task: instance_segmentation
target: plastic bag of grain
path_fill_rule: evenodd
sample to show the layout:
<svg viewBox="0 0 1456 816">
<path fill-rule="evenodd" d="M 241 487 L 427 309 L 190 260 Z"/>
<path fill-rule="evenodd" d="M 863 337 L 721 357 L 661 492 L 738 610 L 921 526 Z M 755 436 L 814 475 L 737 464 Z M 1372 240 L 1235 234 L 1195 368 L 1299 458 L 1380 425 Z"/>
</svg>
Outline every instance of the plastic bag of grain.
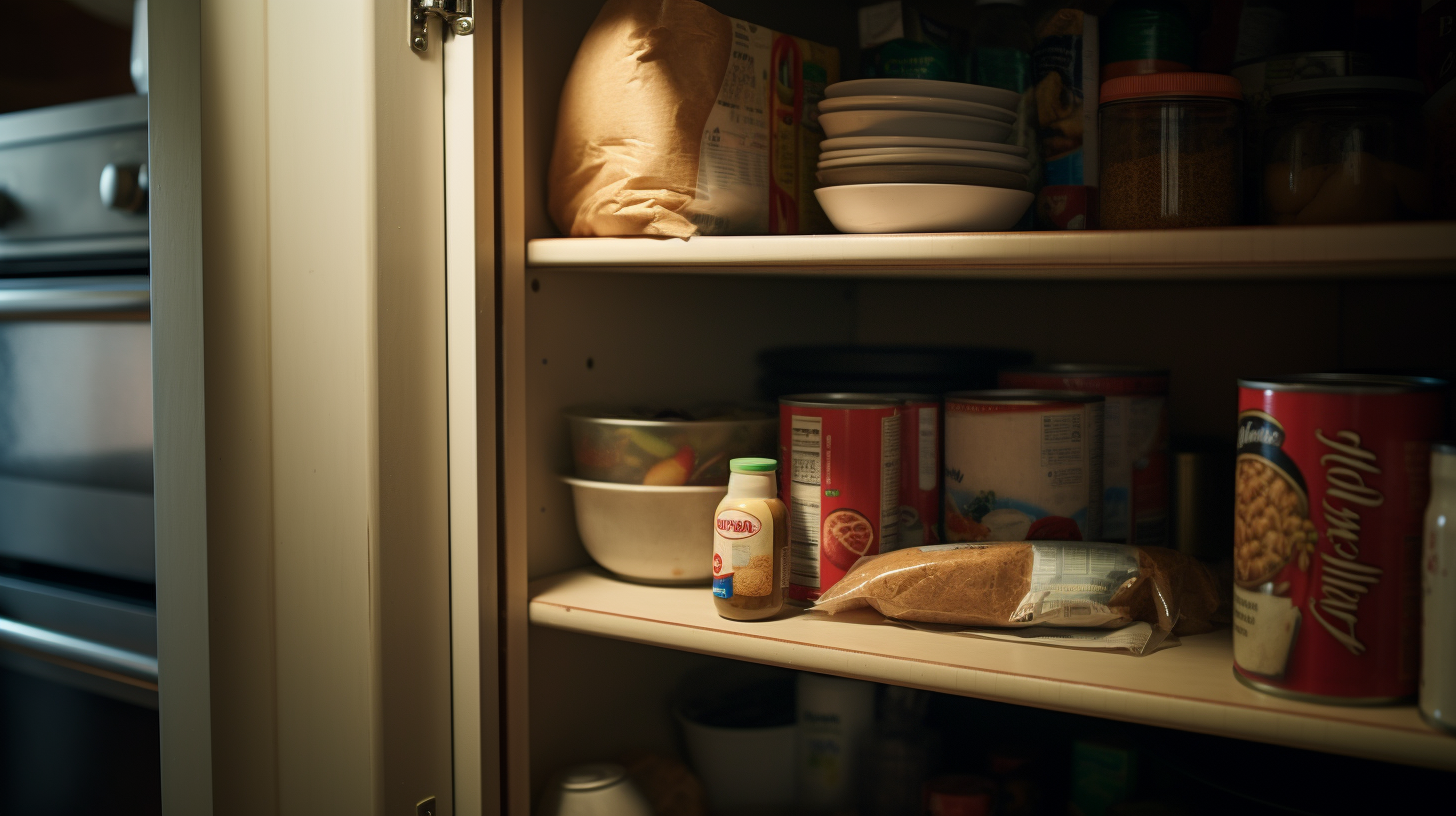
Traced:
<svg viewBox="0 0 1456 816">
<path fill-rule="evenodd" d="M 1173 550 L 1106 543 L 1049 541 L 978 544 L 952 544 L 910 548 L 859 560 L 851 570 L 818 600 L 813 609 L 833 614 L 868 605 L 888 617 L 920 622 L 989 627 L 1044 626 L 1110 628 L 1141 620 L 1162 631 L 1185 636 L 1209 631 L 1226 612 L 1226 597 L 1210 570 L 1201 563 Z"/>
<path fill-rule="evenodd" d="M 826 222 L 812 193 L 821 130 L 817 126 L 817 103 L 826 85 L 838 80 L 838 55 L 833 49 L 720 14 L 695 0 L 608 0 L 581 44 L 562 92 L 548 184 L 549 210 L 559 230 L 571 236 L 737 234 L 789 233 L 822 230 Z"/>
</svg>

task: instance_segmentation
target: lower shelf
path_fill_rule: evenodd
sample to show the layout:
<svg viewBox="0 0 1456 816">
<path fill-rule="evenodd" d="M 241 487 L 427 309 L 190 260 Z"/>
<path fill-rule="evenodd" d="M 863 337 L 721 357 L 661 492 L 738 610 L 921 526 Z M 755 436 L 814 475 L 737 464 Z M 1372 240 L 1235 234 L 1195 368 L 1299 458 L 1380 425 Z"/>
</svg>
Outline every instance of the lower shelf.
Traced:
<svg viewBox="0 0 1456 816">
<path fill-rule="evenodd" d="M 716 615 L 707 589 L 642 586 L 618 580 L 597 569 L 580 569 L 556 575 L 531 583 L 529 613 L 532 624 L 681 650 L 1017 704 L 1445 770 L 1456 770 L 1456 739 L 1425 726 L 1414 706 L 1357 708 L 1318 705 L 1280 699 L 1247 689 L 1233 677 L 1230 634 L 1226 631 L 1183 639 L 1182 645 L 1143 657 L 1078 651 L 909 630 L 867 613 L 830 618 L 795 610 L 769 621 L 750 623 L 731 622 Z"/>
</svg>

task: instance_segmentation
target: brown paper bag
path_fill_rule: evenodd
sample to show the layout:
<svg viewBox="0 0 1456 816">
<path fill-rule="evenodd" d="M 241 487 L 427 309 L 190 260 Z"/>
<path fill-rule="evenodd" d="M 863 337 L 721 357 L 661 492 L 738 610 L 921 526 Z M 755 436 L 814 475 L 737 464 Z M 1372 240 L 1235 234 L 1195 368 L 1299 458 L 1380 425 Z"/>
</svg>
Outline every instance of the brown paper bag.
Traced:
<svg viewBox="0 0 1456 816">
<path fill-rule="evenodd" d="M 838 80 L 837 51 L 723 15 L 694 0 L 608 0 L 582 42 L 563 89 L 549 179 L 549 211 L 560 231 L 571 236 L 644 235 L 687 237 L 697 234 L 762 234 L 818 227 L 822 221 L 812 194 L 813 167 L 818 155 L 816 107 L 825 83 Z M 786 115 L 775 108 L 784 78 L 795 86 L 787 96 L 797 108 Z M 792 133 L 780 133 L 784 121 L 791 122 Z"/>
</svg>

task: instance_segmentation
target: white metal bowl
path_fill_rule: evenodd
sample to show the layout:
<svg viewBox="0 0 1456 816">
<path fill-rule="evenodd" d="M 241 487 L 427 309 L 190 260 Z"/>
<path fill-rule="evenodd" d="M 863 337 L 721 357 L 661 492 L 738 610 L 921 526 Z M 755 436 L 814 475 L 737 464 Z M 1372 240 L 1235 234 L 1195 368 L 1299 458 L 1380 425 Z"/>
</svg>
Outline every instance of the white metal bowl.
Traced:
<svg viewBox="0 0 1456 816">
<path fill-rule="evenodd" d="M 989 151 L 927 148 L 872 148 L 868 149 L 830 151 L 821 153 L 818 164 L 819 170 L 837 167 L 866 166 L 882 164 L 918 164 L 951 165 L 993 168 L 1023 174 L 1029 173 L 1033 167 L 1028 160 L 1009 154 Z"/>
<path fill-rule="evenodd" d="M 880 110 L 919 111 L 974 116 L 1011 123 L 1016 122 L 1017 112 L 992 105 L 958 100 L 918 96 L 884 95 L 864 95 L 822 100 L 818 104 L 820 114 L 856 110 Z"/>
<path fill-rule="evenodd" d="M 858 110 L 821 114 L 818 120 L 829 138 L 839 138 L 855 136 L 908 136 L 996 142 L 1004 141 L 1011 133 L 1012 123 L 971 116 L 913 111 L 877 110 Z"/>
<path fill-rule="evenodd" d="M 974 84 L 922 79 L 870 78 L 840 82 L 828 86 L 825 91 L 826 98 L 841 98 L 865 95 L 907 95 L 945 98 L 993 105 L 1010 110 L 1017 109 L 1022 94 L 1009 90 Z"/>
<path fill-rule="evenodd" d="M 1034 200 L 1034 196 L 1030 191 L 969 185 L 900 183 L 896 184 L 866 184 L 825 187 L 815 190 L 816 196 L 836 228 L 845 233 L 907 233 L 1003 231 L 1014 226 Z"/>
<path fill-rule="evenodd" d="M 919 147 L 924 148 L 978 150 L 1005 153 L 1023 158 L 1029 156 L 1029 149 L 1021 146 L 992 142 L 905 136 L 862 136 L 854 137 L 827 138 L 821 142 L 820 149 L 825 152 L 847 150 L 886 148 L 906 148 Z"/>
<path fill-rule="evenodd" d="M 598 564 L 617 575 L 633 581 L 656 584 L 706 584 L 711 580 L 712 522 L 717 505 L 726 494 L 726 485 L 665 487 L 608 483 L 561 477 L 572 488 L 578 532 L 587 551 Z"/>
<path fill-rule="evenodd" d="M 834 186 L 897 183 L 919 183 L 948 185 L 975 185 L 1023 190 L 1029 187 L 1029 177 L 1024 173 L 981 167 L 908 163 L 904 164 L 881 164 L 861 166 L 821 167 L 815 176 L 825 187 Z"/>
</svg>

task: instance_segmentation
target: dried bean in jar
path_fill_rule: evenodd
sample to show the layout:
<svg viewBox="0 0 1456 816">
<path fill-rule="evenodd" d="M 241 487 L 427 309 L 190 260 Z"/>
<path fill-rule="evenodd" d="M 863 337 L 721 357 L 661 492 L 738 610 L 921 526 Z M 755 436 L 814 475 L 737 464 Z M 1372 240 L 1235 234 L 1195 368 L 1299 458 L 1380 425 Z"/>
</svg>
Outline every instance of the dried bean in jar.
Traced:
<svg viewBox="0 0 1456 816">
<path fill-rule="evenodd" d="M 1230 76 L 1184 72 L 1116 78 L 1102 85 L 1100 116 L 1101 169 L 1101 226 L 1110 229 L 1181 228 L 1234 225 L 1240 222 L 1241 178 L 1240 85 Z"/>
</svg>

